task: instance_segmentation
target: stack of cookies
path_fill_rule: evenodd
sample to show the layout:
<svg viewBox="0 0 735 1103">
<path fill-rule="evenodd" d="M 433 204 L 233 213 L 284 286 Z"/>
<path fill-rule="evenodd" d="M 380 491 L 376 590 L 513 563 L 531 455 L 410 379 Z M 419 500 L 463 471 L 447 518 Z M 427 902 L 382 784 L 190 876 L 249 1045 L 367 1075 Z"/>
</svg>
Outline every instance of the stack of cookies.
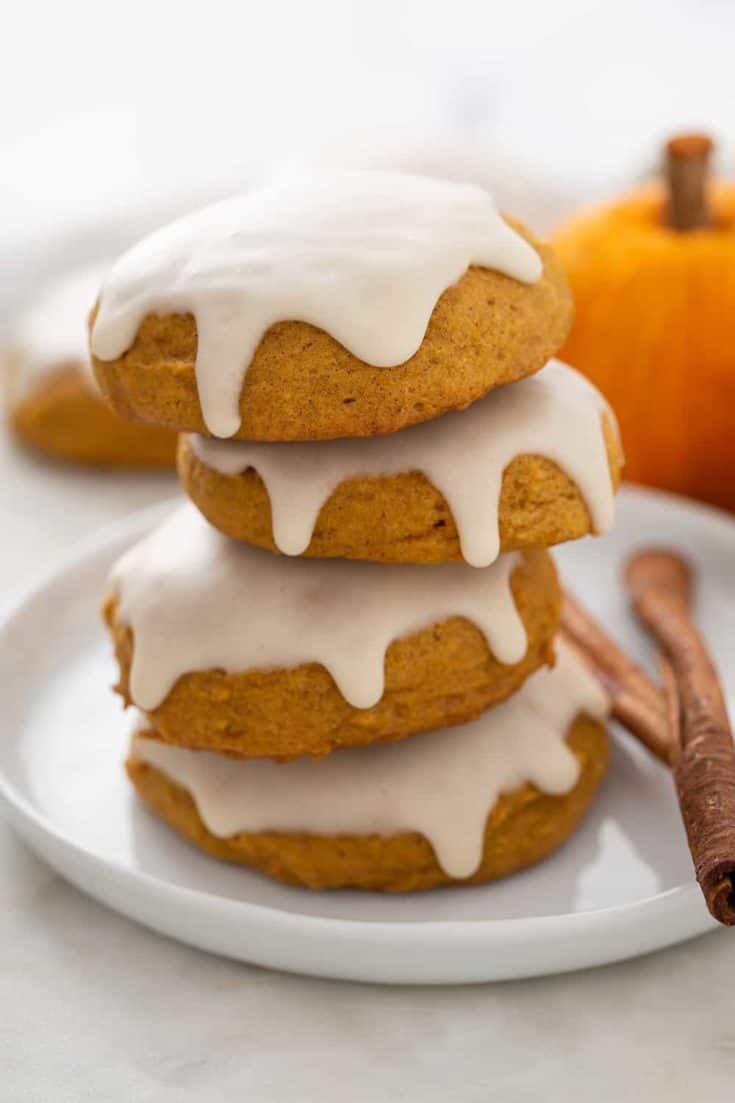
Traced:
<svg viewBox="0 0 735 1103">
<path fill-rule="evenodd" d="M 104 609 L 120 668 L 119 693 L 139 710 L 127 765 L 133 785 L 152 810 L 192 842 L 215 856 L 303 886 L 401 890 L 490 880 L 545 857 L 573 831 L 593 797 L 606 764 L 605 695 L 573 654 L 557 641 L 561 591 L 548 546 L 608 528 L 622 459 L 614 418 L 601 396 L 571 369 L 550 359 L 565 337 L 572 313 L 567 286 L 551 251 L 497 212 L 482 189 L 405 175 L 370 172 L 282 182 L 212 207 L 162 229 L 122 257 L 108 276 L 89 322 L 96 379 L 115 410 L 126 417 L 180 431 L 179 472 L 190 502 L 120 559 L 111 576 Z"/>
</svg>

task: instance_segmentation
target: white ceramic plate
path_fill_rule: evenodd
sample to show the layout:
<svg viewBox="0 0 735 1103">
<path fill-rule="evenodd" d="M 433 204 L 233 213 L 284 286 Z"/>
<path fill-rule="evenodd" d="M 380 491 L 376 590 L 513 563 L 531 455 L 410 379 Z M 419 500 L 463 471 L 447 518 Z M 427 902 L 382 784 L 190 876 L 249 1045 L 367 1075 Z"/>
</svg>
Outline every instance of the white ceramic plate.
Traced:
<svg viewBox="0 0 735 1103">
<path fill-rule="evenodd" d="M 152 817 L 135 799 L 120 768 L 129 725 L 110 689 L 116 674 L 98 612 L 106 572 L 115 557 L 160 518 L 169 506 L 140 513 L 117 525 L 47 577 L 5 617 L 0 628 L 0 682 L 3 700 L 0 748 L 0 791 L 8 816 L 31 847 L 77 887 L 150 928 L 204 949 L 267 966 L 322 976 L 383 982 L 432 983 L 474 982 L 564 971 L 631 957 L 696 935 L 712 925 L 696 887 L 668 773 L 623 733 L 616 733 L 612 767 L 589 817 L 564 849 L 538 866 L 493 885 L 398 896 L 349 892 L 314 893 L 272 883 L 259 875 L 212 861 L 190 847 Z M 700 570 L 699 617 L 733 695 L 735 666 L 735 523 L 724 514 L 661 494 L 626 488 L 620 495 L 617 530 L 602 541 L 585 540 L 557 551 L 567 583 L 604 621 L 625 646 L 645 660 L 648 648 L 627 614 L 617 580 L 621 560 L 635 544 L 664 541 L 687 551 Z"/>
</svg>

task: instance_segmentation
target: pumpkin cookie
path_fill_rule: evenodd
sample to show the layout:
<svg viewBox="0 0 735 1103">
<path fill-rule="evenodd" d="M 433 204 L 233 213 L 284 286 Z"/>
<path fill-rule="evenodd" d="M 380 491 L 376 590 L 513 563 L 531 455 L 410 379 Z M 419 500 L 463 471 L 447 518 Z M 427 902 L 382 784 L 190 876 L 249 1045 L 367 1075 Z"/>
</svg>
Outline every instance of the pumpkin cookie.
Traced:
<svg viewBox="0 0 735 1103">
<path fill-rule="evenodd" d="M 614 496 L 623 460 L 614 416 L 599 392 L 572 369 L 553 360 L 535 376 L 491 393 L 468 410 L 377 439 L 295 443 L 221 441 L 193 435 L 180 437 L 178 467 L 185 491 L 210 523 L 229 536 L 290 555 L 352 558 L 388 562 L 437 563 L 464 559 L 475 567 L 486 567 L 501 553 L 525 547 L 547 546 L 595 532 L 600 535 L 613 524 Z"/>
<path fill-rule="evenodd" d="M 90 300 L 102 278 L 103 270 L 96 266 L 72 274 L 58 283 L 22 318 L 11 341 L 11 347 L 2 358 L 7 384 L 7 409 L 9 422 L 17 438 L 40 453 L 60 459 L 94 465 L 120 467 L 171 467 L 175 461 L 176 436 L 171 431 L 155 426 L 131 423 L 120 418 L 109 409 L 102 399 L 91 371 L 85 336 L 85 318 Z"/>
<path fill-rule="evenodd" d="M 572 305 L 566 281 L 552 252 L 515 223 L 503 221 L 482 189 L 398 174 L 357 173 L 324 181 L 272 187 L 207 209 L 158 232 L 121 259 L 109 275 L 90 320 L 92 357 L 98 382 L 117 412 L 124 417 L 221 437 L 278 441 L 303 441 L 385 434 L 467 406 L 494 388 L 537 372 L 562 343 L 571 323 Z"/>
<path fill-rule="evenodd" d="M 574 831 L 591 801 L 607 765 L 607 742 L 603 721 L 608 707 L 602 692 L 585 672 L 577 673 L 562 653 L 555 669 L 534 674 L 516 696 L 461 729 L 439 730 L 416 739 L 375 749 L 348 749 L 319 763 L 306 758 L 285 765 L 267 761 L 234 761 L 223 756 L 164 745 L 145 728 L 134 738 L 126 769 L 138 793 L 156 814 L 192 843 L 219 859 L 249 866 L 279 880 L 318 889 L 344 887 L 400 891 L 488 881 L 511 873 L 547 856 Z"/>
<path fill-rule="evenodd" d="M 324 755 L 336 747 L 397 740 L 432 727 L 462 723 L 514 692 L 532 671 L 550 660 L 561 595 L 549 553 L 537 549 L 504 556 L 483 571 L 452 563 L 442 568 L 296 559 L 288 561 L 219 535 L 188 505 L 123 557 L 113 571 L 104 611 L 120 668 L 119 693 L 147 713 L 162 740 L 195 748 L 222 751 L 242 757 Z"/>
<path fill-rule="evenodd" d="M 108 408 L 101 398 L 91 390 L 84 372 L 75 366 L 51 375 L 38 389 L 10 411 L 10 424 L 20 441 L 41 453 L 63 460 L 98 466 L 129 468 L 170 468 L 175 464 L 176 434 L 157 426 L 126 422 Z"/>
</svg>

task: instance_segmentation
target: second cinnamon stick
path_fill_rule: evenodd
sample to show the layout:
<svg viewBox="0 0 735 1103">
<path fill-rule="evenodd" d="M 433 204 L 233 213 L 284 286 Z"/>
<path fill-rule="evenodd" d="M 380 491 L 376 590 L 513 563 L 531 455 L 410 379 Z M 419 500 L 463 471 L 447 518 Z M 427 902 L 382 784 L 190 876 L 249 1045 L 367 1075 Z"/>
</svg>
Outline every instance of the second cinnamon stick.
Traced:
<svg viewBox="0 0 735 1103">
<path fill-rule="evenodd" d="M 565 591 L 562 604 L 561 627 L 566 636 L 576 645 L 584 658 L 603 684 L 610 695 L 613 715 L 665 764 L 669 765 L 674 754 L 662 694 L 648 676 L 607 634 L 602 627 L 569 592 Z"/>
</svg>

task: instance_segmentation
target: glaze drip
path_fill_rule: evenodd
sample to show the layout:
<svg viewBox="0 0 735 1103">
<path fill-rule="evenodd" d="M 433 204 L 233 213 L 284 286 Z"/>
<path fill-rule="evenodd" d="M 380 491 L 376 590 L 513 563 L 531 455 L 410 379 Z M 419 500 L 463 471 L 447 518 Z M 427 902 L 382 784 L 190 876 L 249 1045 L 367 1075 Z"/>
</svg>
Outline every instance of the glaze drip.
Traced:
<svg viewBox="0 0 735 1103">
<path fill-rule="evenodd" d="M 538 374 L 492 392 L 468 409 L 384 437 L 288 444 L 217 440 L 194 435 L 189 438 L 194 452 L 205 465 L 225 475 L 237 475 L 252 467 L 261 476 L 270 497 L 274 542 L 285 555 L 300 556 L 310 544 L 319 511 L 339 484 L 349 479 L 421 471 L 447 501 L 457 525 L 463 557 L 473 567 L 487 567 L 499 554 L 498 508 L 504 470 L 515 457 L 529 452 L 550 458 L 576 483 L 588 508 L 595 533 L 605 533 L 614 520 L 614 495 L 602 425 L 603 415 L 615 426 L 614 414 L 598 390 L 571 367 L 552 360 Z"/>
<path fill-rule="evenodd" d="M 579 777 L 578 763 L 564 741 L 571 723 L 580 712 L 601 721 L 609 712 L 606 694 L 570 650 L 557 643 L 557 666 L 534 673 L 515 696 L 460 728 L 443 729 L 379 748 L 348 748 L 321 760 L 299 759 L 284 766 L 268 760 L 238 760 L 208 752 L 193 751 L 136 736 L 132 755 L 154 766 L 191 793 L 204 824 L 215 836 L 228 837 L 241 832 L 303 832 L 313 835 L 391 835 L 415 830 L 430 840 L 442 869 L 453 878 L 471 877 L 481 862 L 486 820 L 499 796 L 529 782 L 545 793 L 560 795 L 571 790 Z"/>
<path fill-rule="evenodd" d="M 158 707 L 181 674 L 218 668 L 229 672 L 320 663 L 329 671 L 346 700 L 355 708 L 371 708 L 381 699 L 384 688 L 384 657 L 390 642 L 455 616 L 467 618 L 484 633 L 491 651 L 501 663 L 518 663 L 526 653 L 527 637 L 511 592 L 510 577 L 519 555 L 503 555 L 486 571 L 475 571 L 462 564 L 443 565 L 440 572 L 430 566 L 397 566 L 300 559 L 287 562 L 275 555 L 232 540 L 212 529 L 189 503 L 119 559 L 110 576 L 110 589 L 118 596 L 120 620 L 132 629 L 135 641 L 130 682 L 132 700 L 143 710 Z"/>
<path fill-rule="evenodd" d="M 358 358 L 377 367 L 388 368 L 406 362 L 418 349 L 439 296 L 473 264 L 494 269 L 527 284 L 537 281 L 543 269 L 538 253 L 498 214 L 487 191 L 477 187 L 404 174 L 370 171 L 277 181 L 267 187 L 209 207 L 166 226 L 138 244 L 115 264 L 102 288 L 91 338 L 92 352 L 103 361 L 118 358 L 133 344 L 139 325 L 149 313 L 191 313 L 196 320 L 198 343 L 195 369 L 202 412 L 209 433 L 230 438 L 240 427 L 239 399 L 248 366 L 264 333 L 278 321 L 305 321 L 327 332 Z"/>
</svg>

